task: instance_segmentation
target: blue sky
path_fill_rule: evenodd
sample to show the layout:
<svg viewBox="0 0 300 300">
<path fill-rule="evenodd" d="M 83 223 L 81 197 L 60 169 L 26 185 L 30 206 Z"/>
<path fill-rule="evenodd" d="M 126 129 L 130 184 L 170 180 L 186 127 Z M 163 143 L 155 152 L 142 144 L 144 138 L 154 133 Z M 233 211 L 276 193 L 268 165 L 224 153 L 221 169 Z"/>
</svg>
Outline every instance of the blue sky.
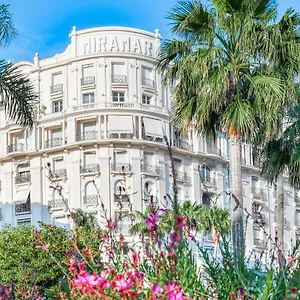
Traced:
<svg viewBox="0 0 300 300">
<path fill-rule="evenodd" d="M 168 21 L 165 17 L 170 8 L 174 7 L 177 2 L 176 0 L 25 0 L 7 0 L 6 4 L 10 3 L 10 10 L 13 14 L 13 19 L 19 33 L 19 36 L 5 49 L 1 49 L 1 57 L 14 62 L 25 60 L 31 61 L 37 51 L 42 59 L 63 52 L 69 43 L 69 34 L 74 24 L 78 30 L 95 27 L 112 25 L 134 27 L 154 32 L 157 27 L 159 29 L 163 37 L 169 37 L 169 32 Z M 279 13 L 282 14 L 287 8 L 292 7 L 299 12 L 300 10 L 300 0 L 279 0 Z"/>
</svg>

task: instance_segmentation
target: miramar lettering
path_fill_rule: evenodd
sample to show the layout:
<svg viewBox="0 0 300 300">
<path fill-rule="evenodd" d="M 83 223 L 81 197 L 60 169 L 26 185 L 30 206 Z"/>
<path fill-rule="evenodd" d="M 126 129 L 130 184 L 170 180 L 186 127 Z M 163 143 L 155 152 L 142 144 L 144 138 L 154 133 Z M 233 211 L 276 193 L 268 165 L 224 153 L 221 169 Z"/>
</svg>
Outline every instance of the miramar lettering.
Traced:
<svg viewBox="0 0 300 300">
<path fill-rule="evenodd" d="M 146 55 L 153 56 L 153 44 L 151 41 L 137 38 L 130 37 L 124 38 L 113 36 L 111 37 L 107 36 L 102 37 L 92 37 L 85 40 L 83 44 L 83 53 L 86 54 L 98 52 L 129 52 L 133 53 Z"/>
</svg>

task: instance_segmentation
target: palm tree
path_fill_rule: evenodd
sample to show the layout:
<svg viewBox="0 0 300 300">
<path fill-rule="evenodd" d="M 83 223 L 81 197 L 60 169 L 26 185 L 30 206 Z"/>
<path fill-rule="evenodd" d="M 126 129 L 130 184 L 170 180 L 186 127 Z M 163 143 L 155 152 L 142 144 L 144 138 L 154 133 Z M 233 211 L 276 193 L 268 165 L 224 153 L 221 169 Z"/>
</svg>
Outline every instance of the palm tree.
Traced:
<svg viewBox="0 0 300 300">
<path fill-rule="evenodd" d="M 172 23 L 172 31 L 178 38 L 164 42 L 158 57 L 157 66 L 164 72 L 166 80 L 170 78 L 176 79 L 177 83 L 174 93 L 174 121 L 186 127 L 192 122 L 197 132 L 207 137 L 216 138 L 218 131 L 223 133 L 230 139 L 230 154 L 231 192 L 233 199 L 232 239 L 236 260 L 244 256 L 244 235 L 241 169 L 241 156 L 240 143 L 242 139 L 251 140 L 263 123 L 265 128 L 265 136 L 270 137 L 274 132 L 274 125 L 280 116 L 281 108 L 289 102 L 293 102 L 295 94 L 293 79 L 299 68 L 299 51 L 298 38 L 296 30 L 300 22 L 300 16 L 289 9 L 278 23 L 274 23 L 277 10 L 272 0 L 210 0 L 211 6 L 206 6 L 197 1 L 182 1 L 172 10 L 168 17 Z"/>
<path fill-rule="evenodd" d="M 7 115 L 11 119 L 21 126 L 30 128 L 34 125 L 35 109 L 35 105 L 37 102 L 37 96 L 32 85 L 29 82 L 26 76 L 22 75 L 18 68 L 0 58 L 0 89 L 1 101 Z M 0 5 L 0 46 L 6 47 L 11 40 L 17 33 L 15 28 L 12 23 L 11 15 L 8 10 L 8 5 Z"/>
<path fill-rule="evenodd" d="M 299 178 L 300 170 L 300 106 L 298 105 L 289 110 L 289 117 L 285 121 L 289 124 L 279 137 L 264 144 L 260 159 L 262 166 L 262 173 L 270 183 L 276 182 L 277 200 L 277 205 L 278 245 L 282 252 L 284 252 L 284 205 L 283 182 L 283 172 L 287 170 L 291 185 L 295 187 L 300 187 L 300 176 Z"/>
</svg>

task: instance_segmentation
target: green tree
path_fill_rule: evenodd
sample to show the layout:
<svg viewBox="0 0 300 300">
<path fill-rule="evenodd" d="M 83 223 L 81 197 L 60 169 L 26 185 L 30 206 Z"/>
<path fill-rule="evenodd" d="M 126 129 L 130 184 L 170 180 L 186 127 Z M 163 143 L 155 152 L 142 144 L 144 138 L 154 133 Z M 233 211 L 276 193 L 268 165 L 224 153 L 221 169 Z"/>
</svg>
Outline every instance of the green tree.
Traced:
<svg viewBox="0 0 300 300">
<path fill-rule="evenodd" d="M 264 136 L 269 137 L 276 132 L 274 125 L 281 116 L 282 107 L 295 100 L 295 91 L 293 80 L 299 69 L 299 50 L 297 29 L 299 25 L 299 15 L 292 10 L 288 10 L 278 22 L 274 22 L 277 11 L 273 1 L 265 0 L 212 0 L 207 7 L 198 1 L 181 1 L 171 12 L 168 16 L 172 23 L 172 32 L 178 38 L 164 42 L 158 57 L 158 66 L 165 74 L 166 81 L 170 78 L 176 79 L 177 83 L 174 93 L 174 109 L 173 113 L 175 121 L 183 126 L 187 127 L 192 121 L 198 133 L 210 138 L 216 138 L 218 131 L 223 133 L 230 139 L 230 156 L 231 192 L 233 196 L 232 233 L 233 246 L 236 259 L 244 256 L 244 232 L 241 166 L 241 140 L 248 140 L 254 136 L 264 123 Z"/>
<path fill-rule="evenodd" d="M 26 127 L 33 127 L 35 116 L 35 105 L 37 102 L 37 95 L 34 90 L 34 87 L 29 82 L 27 77 L 23 75 L 17 67 L 7 62 L 3 59 L 0 59 L 0 91 L 2 104 L 8 117 L 20 125 Z M 4 47 L 8 45 L 12 38 L 16 36 L 17 32 L 12 22 L 12 17 L 8 9 L 8 5 L 0 5 L 0 46 Z"/>
</svg>

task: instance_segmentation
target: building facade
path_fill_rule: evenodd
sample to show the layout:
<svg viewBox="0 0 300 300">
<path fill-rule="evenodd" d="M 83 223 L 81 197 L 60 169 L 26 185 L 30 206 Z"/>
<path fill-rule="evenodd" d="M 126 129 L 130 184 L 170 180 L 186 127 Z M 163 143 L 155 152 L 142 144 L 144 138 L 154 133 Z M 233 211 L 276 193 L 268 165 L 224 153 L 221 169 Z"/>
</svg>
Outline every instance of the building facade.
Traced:
<svg viewBox="0 0 300 300">
<path fill-rule="evenodd" d="M 5 118 L 4 110 L 0 110 L 0 175 L 1 225 L 27 223 L 37 225 L 38 221 L 68 226 L 69 218 L 67 207 L 71 209 L 81 208 L 97 217 L 101 223 L 101 203 L 104 203 L 108 216 L 119 221 L 118 228 L 130 242 L 132 238 L 127 233 L 131 220 L 128 213 L 135 210 L 144 211 L 151 196 L 161 205 L 170 205 L 167 194 L 172 195 L 170 159 L 164 135 L 172 146 L 174 164 L 179 193 L 179 201 L 189 200 L 211 206 L 211 199 L 220 207 L 231 210 L 231 199 L 226 193 L 230 188 L 229 171 L 229 149 L 227 139 L 220 135 L 216 141 L 205 140 L 195 134 L 192 125 L 187 133 L 182 133 L 170 120 L 171 97 L 174 86 L 171 81 L 168 85 L 162 84 L 162 76 L 155 66 L 155 59 L 161 40 L 158 30 L 154 33 L 124 27 L 106 27 L 77 31 L 75 26 L 70 35 L 70 43 L 65 52 L 42 61 L 36 53 L 33 63 L 21 62 L 17 64 L 35 86 L 40 98 L 37 121 L 32 131 L 23 130 Z M 264 226 L 267 233 L 274 236 L 276 229 L 276 191 L 274 186 L 269 186 L 262 178 L 251 147 L 245 144 L 242 148 L 244 205 Z M 288 250 L 300 235 L 300 194 L 285 184 L 286 244 Z M 250 218 L 247 222 L 247 248 L 261 251 L 269 245 L 263 230 Z M 57 181 L 62 187 L 63 200 L 51 186 L 49 176 Z M 212 243 L 212 235 L 204 235 L 203 240 L 207 246 Z M 47 164 L 51 166 L 52 174 L 48 170 Z"/>
</svg>

